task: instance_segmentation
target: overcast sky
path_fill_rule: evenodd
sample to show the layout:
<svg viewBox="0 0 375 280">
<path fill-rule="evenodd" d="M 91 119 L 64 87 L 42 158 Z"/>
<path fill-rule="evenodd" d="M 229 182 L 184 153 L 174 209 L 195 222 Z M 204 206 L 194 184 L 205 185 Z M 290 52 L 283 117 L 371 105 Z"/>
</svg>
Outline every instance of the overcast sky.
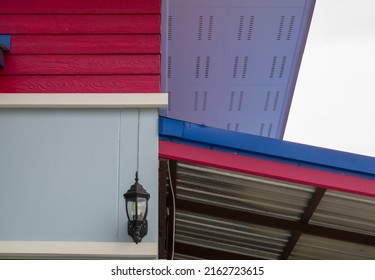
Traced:
<svg viewBox="0 0 375 280">
<path fill-rule="evenodd" d="M 284 139 L 285 140 L 360 154 L 367 155 L 375 157 L 375 17 L 375 0 L 317 0 L 295 92 Z"/>
</svg>

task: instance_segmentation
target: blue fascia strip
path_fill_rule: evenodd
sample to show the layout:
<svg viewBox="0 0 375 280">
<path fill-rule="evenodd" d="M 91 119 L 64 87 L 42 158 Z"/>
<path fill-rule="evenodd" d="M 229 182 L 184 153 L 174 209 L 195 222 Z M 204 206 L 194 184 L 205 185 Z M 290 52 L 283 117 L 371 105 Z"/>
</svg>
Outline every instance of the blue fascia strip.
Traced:
<svg viewBox="0 0 375 280">
<path fill-rule="evenodd" d="M 225 130 L 163 117 L 159 117 L 159 131 L 160 139 L 218 150 L 281 162 L 303 166 L 340 173 L 364 177 L 371 179 L 375 179 L 375 158 L 344 152 L 301 144 L 270 138 L 263 137 L 237 132 Z"/>
<path fill-rule="evenodd" d="M 9 35 L 0 35 L 0 49 L 4 51 L 9 51 L 10 49 L 10 44 L 11 36 Z"/>
</svg>

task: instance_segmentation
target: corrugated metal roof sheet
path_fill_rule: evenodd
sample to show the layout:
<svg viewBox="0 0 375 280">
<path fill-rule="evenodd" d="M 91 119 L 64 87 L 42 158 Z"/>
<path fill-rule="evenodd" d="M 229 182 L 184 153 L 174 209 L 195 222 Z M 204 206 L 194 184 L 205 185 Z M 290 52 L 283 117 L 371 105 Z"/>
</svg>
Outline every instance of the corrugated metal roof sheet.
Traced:
<svg viewBox="0 0 375 280">
<path fill-rule="evenodd" d="M 183 163 L 178 163 L 177 190 L 178 197 L 187 200 L 203 203 L 222 206 L 228 208 L 241 210 L 247 212 L 260 213 L 268 216 L 279 217 L 292 220 L 298 220 L 304 210 L 311 195 L 315 188 L 268 179 L 214 168 Z"/>
<path fill-rule="evenodd" d="M 310 221 L 310 224 L 320 225 L 338 229 L 371 235 L 375 236 L 375 198 L 346 193 L 330 190 L 328 190 L 319 205 Z"/>
<path fill-rule="evenodd" d="M 330 239 L 308 235 L 302 235 L 292 253 L 289 259 L 349 259 L 353 260 L 358 259 L 375 259 L 375 247 L 341 241 L 339 240 Z"/>
<path fill-rule="evenodd" d="M 265 227 L 257 226 L 245 223 L 233 223 L 232 221 L 224 219 L 213 219 L 212 217 L 195 213 L 182 211 L 177 211 L 176 234 L 176 241 L 178 242 L 197 245 L 201 247 L 236 253 L 246 255 L 253 257 L 271 259 L 275 258 L 279 255 L 288 239 L 289 235 L 288 231 L 276 230 L 271 230 Z"/>
<path fill-rule="evenodd" d="M 338 240 L 324 237 L 324 231 L 318 236 L 271 226 L 265 226 L 204 213 L 196 209 L 180 209 L 177 203 L 175 242 L 203 250 L 211 250 L 218 252 L 216 258 L 221 259 L 222 254 L 231 253 L 243 257 L 266 259 L 278 259 L 282 257 L 291 240 L 297 237 L 297 242 L 292 247 L 289 259 L 375 259 L 375 246 L 342 241 L 338 235 Z M 176 175 L 176 190 L 177 200 L 199 204 L 216 206 L 222 209 L 233 209 L 241 212 L 279 219 L 299 224 L 316 190 L 314 187 L 244 174 L 206 166 L 181 162 L 177 162 Z M 327 189 L 309 223 L 324 228 L 364 234 L 368 236 L 375 236 L 375 198 L 334 191 Z M 200 259 L 199 252 L 193 254 L 179 249 L 175 255 L 175 259 Z"/>
</svg>

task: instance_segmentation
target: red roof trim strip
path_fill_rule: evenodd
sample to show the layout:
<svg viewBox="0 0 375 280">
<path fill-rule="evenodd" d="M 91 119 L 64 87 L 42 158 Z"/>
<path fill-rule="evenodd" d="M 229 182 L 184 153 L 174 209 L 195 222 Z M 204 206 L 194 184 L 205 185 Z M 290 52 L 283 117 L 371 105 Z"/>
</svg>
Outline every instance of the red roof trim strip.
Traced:
<svg viewBox="0 0 375 280">
<path fill-rule="evenodd" d="M 277 162 L 240 155 L 233 154 L 215 150 L 211 150 L 199 147 L 160 140 L 159 143 L 159 156 L 165 158 L 220 168 L 233 171 L 275 179 L 318 187 L 368 196 L 375 197 L 375 181 L 365 178 L 331 172 Z"/>
</svg>

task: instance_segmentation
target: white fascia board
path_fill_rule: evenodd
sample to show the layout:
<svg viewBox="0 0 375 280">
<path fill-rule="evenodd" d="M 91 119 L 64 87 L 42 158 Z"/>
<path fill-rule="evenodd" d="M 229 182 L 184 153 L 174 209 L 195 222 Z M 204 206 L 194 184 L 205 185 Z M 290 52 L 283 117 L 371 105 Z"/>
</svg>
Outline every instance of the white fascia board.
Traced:
<svg viewBox="0 0 375 280">
<path fill-rule="evenodd" d="M 0 259 L 19 258 L 91 258 L 112 258 L 135 259 L 158 259 L 158 243 L 137 243 L 139 244 L 120 242 L 81 242 L 47 241 L 0 241 Z"/>
<path fill-rule="evenodd" d="M 105 94 L 97 93 L 85 93 L 81 94 L 71 93 L 59 94 L 55 93 L 49 94 L 40 94 L 36 93 L 28 94 L 11 94 L 5 93 L 0 95 L 0 108 L 158 108 L 167 106 L 168 102 L 168 94 L 164 93 L 131 93 L 121 94 L 109 93 Z"/>
</svg>

